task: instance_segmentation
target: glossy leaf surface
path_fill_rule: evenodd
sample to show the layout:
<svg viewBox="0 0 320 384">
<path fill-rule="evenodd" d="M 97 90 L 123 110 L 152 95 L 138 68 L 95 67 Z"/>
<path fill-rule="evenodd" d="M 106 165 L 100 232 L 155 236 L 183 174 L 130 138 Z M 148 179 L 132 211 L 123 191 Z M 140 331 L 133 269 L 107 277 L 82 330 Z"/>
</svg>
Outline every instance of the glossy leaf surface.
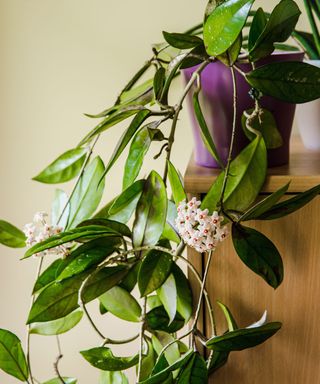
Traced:
<svg viewBox="0 0 320 384">
<path fill-rule="evenodd" d="M 259 8 L 258 8 L 254 15 L 250 29 L 248 39 L 248 50 L 250 51 L 254 46 L 257 40 L 262 33 L 267 23 L 267 18 L 265 13 L 261 7 Z"/>
<path fill-rule="evenodd" d="M 138 278 L 138 283 L 141 296 L 145 296 L 151 293 L 160 287 L 168 277 L 170 273 L 172 262 L 172 256 L 168 253 L 156 250 L 150 250 L 147 254 L 143 260 L 139 271 Z"/>
<path fill-rule="evenodd" d="M 181 370 L 178 376 L 177 380 L 177 384 L 200 384 L 207 383 L 208 379 L 208 371 L 205 360 L 203 358 L 197 351 L 191 358 L 188 362 Z"/>
<path fill-rule="evenodd" d="M 186 323 L 191 317 L 192 313 L 192 293 L 191 289 L 190 284 L 184 273 L 176 263 L 172 263 L 172 272 L 175 279 L 176 286 L 177 292 L 177 310 L 185 320 Z"/>
<path fill-rule="evenodd" d="M 168 176 L 170 184 L 172 190 L 173 198 L 175 202 L 177 205 L 182 201 L 187 199 L 187 198 L 182 182 L 181 178 L 178 172 L 174 166 L 169 160 L 168 163 Z"/>
<path fill-rule="evenodd" d="M 91 216 L 99 205 L 104 189 L 104 180 L 102 178 L 104 171 L 104 165 L 100 157 L 96 157 L 89 165 L 86 169 L 74 191 L 73 195 L 70 201 L 70 213 L 68 225 L 68 229 L 74 227 L 83 220 Z"/>
<path fill-rule="evenodd" d="M 39 174 L 32 179 L 38 181 L 45 183 L 53 184 L 58 183 L 62 183 L 71 180 L 80 173 L 81 168 L 85 160 L 87 148 L 76 148 L 66 152 L 60 156 Z"/>
<path fill-rule="evenodd" d="M 123 372 L 113 371 L 102 371 L 100 375 L 100 377 L 99 384 L 129 384 L 128 380 L 126 376 Z"/>
<path fill-rule="evenodd" d="M 55 280 L 59 269 L 62 262 L 64 261 L 61 259 L 57 259 L 44 270 L 40 275 L 36 281 L 33 290 L 33 294 L 37 292 Z"/>
<path fill-rule="evenodd" d="M 238 224 L 232 224 L 232 238 L 234 247 L 241 260 L 253 271 L 262 277 L 268 284 L 274 288 L 277 288 L 281 283 L 283 279 L 283 263 L 280 254 L 275 246 L 266 236 L 254 229 L 242 226 Z"/>
<path fill-rule="evenodd" d="M 114 356 L 110 348 L 102 347 L 93 348 L 85 351 L 80 352 L 85 359 L 92 365 L 96 368 L 107 371 L 121 371 L 130 368 L 138 363 L 139 356 L 137 355 L 130 357 L 118 357 Z"/>
<path fill-rule="evenodd" d="M 303 103 L 314 100 L 320 97 L 320 89 L 319 85 L 320 81 L 320 69 L 310 64 L 299 62 L 279 62 L 267 64 L 252 71 L 246 75 L 246 79 L 251 86 L 261 91 L 264 95 L 268 95 L 287 102 L 294 103 Z"/>
<path fill-rule="evenodd" d="M 176 48 L 181 49 L 189 49 L 199 45 L 202 44 L 202 40 L 200 37 L 188 34 L 176 33 L 170 33 L 163 31 L 163 35 L 168 44 Z"/>
<path fill-rule="evenodd" d="M 6 221 L 2 220 L 0 220 L 0 243 L 6 246 L 14 248 L 21 248 L 26 246 L 26 237 L 22 231 L 13 225 Z"/>
<path fill-rule="evenodd" d="M 128 321 L 135 322 L 139 322 L 141 314 L 141 308 L 136 300 L 128 291 L 123 288 L 119 286 L 115 286 L 109 290 L 99 297 L 100 301 L 105 308 L 114 315 L 121 319 Z"/>
<path fill-rule="evenodd" d="M 56 190 L 54 196 L 54 197 L 51 208 L 51 221 L 52 225 L 58 225 L 63 228 L 67 226 L 70 210 L 70 205 L 68 202 L 68 196 L 63 190 L 57 189 Z"/>
<path fill-rule="evenodd" d="M 275 334 L 281 327 L 281 323 L 273 322 L 274 323 L 269 323 L 259 327 L 247 329 L 239 329 L 210 339 L 206 344 L 208 348 L 217 351 L 226 352 L 233 351 L 237 351 L 253 347 L 262 343 Z"/>
<path fill-rule="evenodd" d="M 283 42 L 288 39 L 293 31 L 301 13 L 296 3 L 292 0 L 281 0 L 273 10 L 262 32 L 256 40 L 249 53 L 250 57 L 250 60 L 255 61 L 267 56 L 273 52 L 275 42 Z M 262 24 L 262 16 L 260 16 L 260 21 Z"/>
<path fill-rule="evenodd" d="M 19 338 L 11 332 L 4 329 L 0 329 L 0 368 L 8 374 L 11 375 L 24 382 L 28 379 L 29 372 L 25 356 Z"/>
<path fill-rule="evenodd" d="M 146 316 L 146 321 L 149 328 L 153 330 L 158 330 L 163 331 L 169 333 L 173 333 L 181 329 L 184 325 L 184 320 L 182 316 L 177 312 L 174 319 L 170 324 L 170 319 L 163 306 L 157 307 L 148 312 Z"/>
<path fill-rule="evenodd" d="M 52 321 L 48 322 L 34 323 L 30 326 L 30 331 L 28 332 L 32 334 L 45 335 L 56 335 L 64 333 L 75 327 L 81 320 L 83 316 L 83 312 L 79 309 L 67 315 L 66 317 Z"/>
<path fill-rule="evenodd" d="M 217 56 L 227 51 L 236 40 L 244 26 L 254 0 L 229 0 L 214 9 L 214 10 L 207 19 L 204 25 L 204 40 L 207 52 L 212 56 Z"/>
<path fill-rule="evenodd" d="M 177 290 L 175 280 L 173 274 L 170 274 L 163 284 L 161 286 L 157 291 L 158 296 L 160 299 L 169 317 L 169 326 L 174 319 L 177 311 Z"/>
<path fill-rule="evenodd" d="M 229 176 L 224 195 L 224 208 L 240 211 L 246 210 L 255 200 L 265 180 L 267 165 L 266 148 L 264 142 L 260 137 L 256 137 L 231 163 Z M 212 186 L 203 201 L 201 206 L 203 209 L 207 208 L 211 211 L 215 210 L 219 202 L 225 173 L 222 172 Z"/>
<path fill-rule="evenodd" d="M 146 180 L 143 191 L 138 203 L 136 211 L 136 215 L 133 227 L 133 243 L 136 248 L 143 245 L 153 245 L 157 243 L 163 231 L 165 225 L 167 212 L 167 203 L 166 188 L 161 177 L 154 171 L 152 171 Z"/>
</svg>

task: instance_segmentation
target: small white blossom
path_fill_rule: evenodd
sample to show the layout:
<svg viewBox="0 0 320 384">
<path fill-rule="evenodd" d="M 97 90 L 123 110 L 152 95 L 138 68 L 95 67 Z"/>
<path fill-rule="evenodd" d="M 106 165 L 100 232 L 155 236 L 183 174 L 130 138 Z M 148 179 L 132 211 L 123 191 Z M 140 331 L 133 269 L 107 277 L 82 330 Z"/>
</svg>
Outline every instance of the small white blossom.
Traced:
<svg viewBox="0 0 320 384">
<path fill-rule="evenodd" d="M 183 201 L 179 203 L 177 210 L 178 214 L 175 223 L 178 231 L 185 243 L 194 248 L 199 252 L 203 252 L 215 250 L 217 244 L 225 239 L 228 234 L 227 227 L 221 225 L 224 219 L 216 210 L 210 215 L 208 209 L 202 210 L 199 208 L 202 203 L 194 197 L 189 202 Z"/>
<path fill-rule="evenodd" d="M 38 212 L 34 215 L 33 222 L 25 225 L 23 231 L 27 238 L 26 243 L 28 246 L 32 246 L 47 239 L 52 236 L 56 235 L 62 232 L 64 228 L 48 224 L 47 220 L 48 214 L 44 212 Z M 68 253 L 68 249 L 72 245 L 68 243 L 63 245 L 52 248 L 38 253 L 34 255 L 42 257 L 48 255 L 53 255 L 64 256 Z"/>
</svg>

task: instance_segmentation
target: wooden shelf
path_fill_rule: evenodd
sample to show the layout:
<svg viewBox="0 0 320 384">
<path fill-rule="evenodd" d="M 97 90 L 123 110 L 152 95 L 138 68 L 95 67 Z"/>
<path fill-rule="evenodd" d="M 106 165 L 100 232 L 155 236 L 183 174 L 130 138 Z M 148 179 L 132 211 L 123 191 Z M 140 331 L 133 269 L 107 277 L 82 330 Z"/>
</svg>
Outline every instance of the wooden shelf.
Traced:
<svg viewBox="0 0 320 384">
<path fill-rule="evenodd" d="M 291 183 L 287 193 L 296 193 L 304 191 L 320 183 L 320 152 L 305 149 L 298 137 L 293 137 L 291 141 L 291 154 L 289 164 L 283 166 L 270 168 L 268 170 L 268 175 L 264 186 L 262 192 L 266 193 L 273 192 L 289 182 Z M 190 193 L 206 193 L 217 176 L 221 172 L 218 169 L 208 168 L 196 165 L 192 156 L 186 171 L 184 179 L 186 191 Z"/>
</svg>

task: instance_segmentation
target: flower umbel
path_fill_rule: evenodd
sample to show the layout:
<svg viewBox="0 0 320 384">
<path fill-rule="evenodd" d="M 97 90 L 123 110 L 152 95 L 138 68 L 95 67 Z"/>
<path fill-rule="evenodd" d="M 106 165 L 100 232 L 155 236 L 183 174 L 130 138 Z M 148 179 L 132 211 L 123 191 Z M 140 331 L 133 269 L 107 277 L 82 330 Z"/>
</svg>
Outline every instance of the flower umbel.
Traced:
<svg viewBox="0 0 320 384">
<path fill-rule="evenodd" d="M 33 222 L 25 225 L 23 231 L 27 238 L 26 242 L 27 246 L 32 246 L 47 239 L 52 236 L 56 235 L 62 232 L 63 228 L 56 225 L 52 225 L 48 224 L 46 219 L 48 216 L 48 214 L 44 212 L 38 212 L 34 215 Z M 65 256 L 68 252 L 69 244 L 64 244 L 35 254 L 35 256 L 42 257 L 48 255 L 59 255 Z"/>
<path fill-rule="evenodd" d="M 219 242 L 223 241 L 226 237 L 228 233 L 227 226 L 222 226 L 221 224 L 224 220 L 223 216 L 219 216 L 219 212 L 215 211 L 210 216 L 207 209 L 203 210 L 200 209 L 201 202 L 194 197 L 189 202 L 184 201 L 180 202 L 177 209 L 178 213 L 175 223 L 178 231 L 185 243 L 194 248 L 199 252 L 211 251 L 215 249 Z"/>
</svg>

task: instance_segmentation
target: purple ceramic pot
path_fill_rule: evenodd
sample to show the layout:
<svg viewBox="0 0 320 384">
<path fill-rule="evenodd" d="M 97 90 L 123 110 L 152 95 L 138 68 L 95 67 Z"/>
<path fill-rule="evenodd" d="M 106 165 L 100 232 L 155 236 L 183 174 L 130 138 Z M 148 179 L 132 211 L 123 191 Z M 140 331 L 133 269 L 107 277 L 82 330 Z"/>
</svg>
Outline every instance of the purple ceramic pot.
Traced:
<svg viewBox="0 0 320 384">
<path fill-rule="evenodd" d="M 200 99 L 201 108 L 206 119 L 207 124 L 216 146 L 221 159 L 226 163 L 228 155 L 230 141 L 231 137 L 233 114 L 233 94 L 232 79 L 230 69 L 218 61 L 209 64 L 202 72 L 201 77 L 202 89 Z M 289 145 L 295 109 L 296 105 L 284 102 L 268 96 L 263 96 L 260 100 L 261 106 L 271 112 L 274 116 L 279 130 L 283 139 L 283 145 L 276 149 L 268 150 L 268 166 L 271 167 L 289 163 Z M 233 153 L 233 158 L 244 148 L 248 141 L 242 130 L 241 123 L 241 118 L 243 111 L 254 107 L 254 103 L 249 94 L 250 87 L 241 75 L 236 71 L 237 91 L 237 114 L 235 143 Z M 192 106 L 192 89 L 189 93 L 187 101 L 190 113 L 195 143 L 194 154 L 196 163 L 203 166 L 208 167 L 219 168 L 220 167 L 204 146 L 199 131 L 200 130 Z M 273 62 L 292 61 L 302 61 L 304 54 L 303 52 L 277 52 L 258 62 L 256 67 Z M 187 83 L 197 67 L 197 66 L 183 70 L 184 79 Z M 248 72 L 252 69 L 249 63 L 237 64 L 244 72 Z"/>
</svg>

